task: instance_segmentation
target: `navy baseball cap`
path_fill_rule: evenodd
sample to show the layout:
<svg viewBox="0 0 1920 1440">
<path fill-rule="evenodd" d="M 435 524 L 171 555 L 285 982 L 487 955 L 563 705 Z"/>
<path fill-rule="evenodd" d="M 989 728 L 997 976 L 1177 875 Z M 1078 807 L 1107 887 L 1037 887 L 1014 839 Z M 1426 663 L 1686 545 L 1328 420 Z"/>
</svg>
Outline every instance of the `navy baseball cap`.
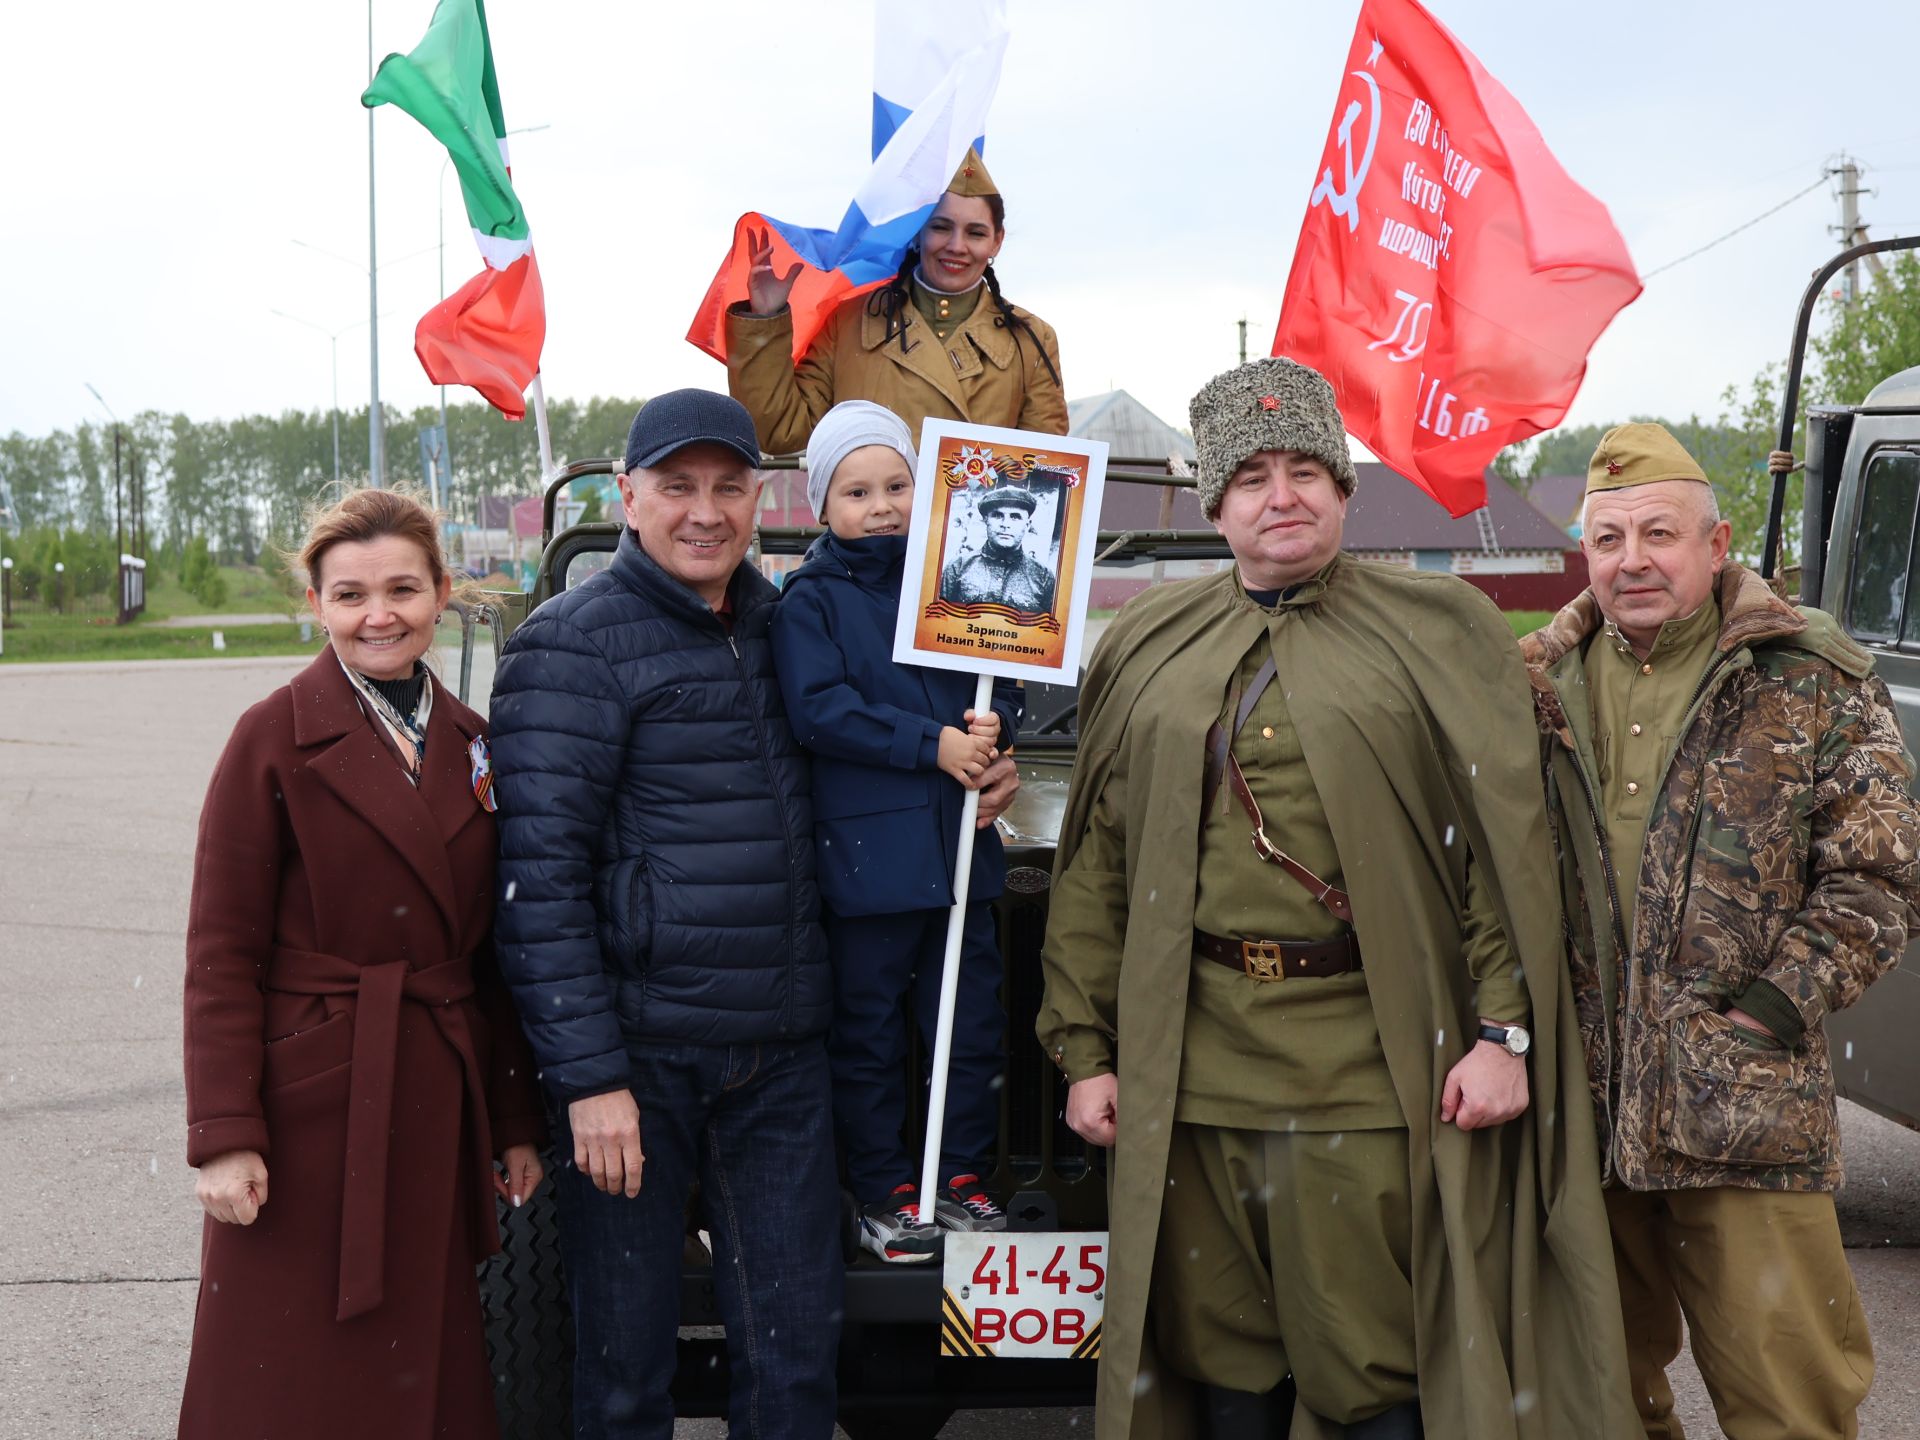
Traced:
<svg viewBox="0 0 1920 1440">
<path fill-rule="evenodd" d="M 718 444 L 736 453 L 750 466 L 758 467 L 761 457 L 753 420 L 745 407 L 729 396 L 697 388 L 685 388 L 656 396 L 641 407 L 631 425 L 625 453 L 625 471 L 653 467 L 681 448 L 698 443 Z"/>
</svg>

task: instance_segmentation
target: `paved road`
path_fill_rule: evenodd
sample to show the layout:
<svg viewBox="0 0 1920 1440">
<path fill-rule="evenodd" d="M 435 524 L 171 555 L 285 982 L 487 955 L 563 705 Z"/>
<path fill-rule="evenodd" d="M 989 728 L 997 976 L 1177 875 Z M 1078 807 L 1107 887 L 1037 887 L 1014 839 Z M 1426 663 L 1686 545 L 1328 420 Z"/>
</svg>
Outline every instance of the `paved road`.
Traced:
<svg viewBox="0 0 1920 1440">
<path fill-rule="evenodd" d="M 0 1440 L 152 1440 L 171 1435 L 194 1306 L 198 1219 L 183 1158 L 179 1034 L 182 933 L 197 811 L 206 778 L 235 717 L 303 663 L 293 658 L 13 666 L 0 673 L 0 1168 L 8 1193 L 6 1243 L 0 1246 Z M 1865 1437 L 1920 1435 L 1920 1137 L 1847 1106 L 1851 1185 L 1841 1200 L 1842 1218 L 1879 1353 L 1879 1379 L 1862 1418 Z M 950 1440 L 1047 1440 L 1091 1434 L 1088 1411 L 958 1416 L 945 1431 Z M 1699 1385 L 1679 1376 L 1691 1434 L 1716 1434 Z M 712 1422 L 683 1422 L 680 1435 L 718 1440 L 724 1429 Z"/>
<path fill-rule="evenodd" d="M 291 619 L 300 618 L 284 612 L 258 612 L 254 613 L 230 613 L 203 615 L 182 615 L 149 622 L 153 628 L 225 628 L 288 623 Z"/>
</svg>

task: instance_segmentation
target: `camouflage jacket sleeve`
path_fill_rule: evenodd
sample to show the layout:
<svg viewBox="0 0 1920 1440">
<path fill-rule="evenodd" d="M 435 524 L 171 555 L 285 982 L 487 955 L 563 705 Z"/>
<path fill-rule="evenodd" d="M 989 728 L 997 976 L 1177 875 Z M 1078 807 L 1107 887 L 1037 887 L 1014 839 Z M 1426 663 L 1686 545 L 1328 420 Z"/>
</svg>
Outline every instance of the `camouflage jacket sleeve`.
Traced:
<svg viewBox="0 0 1920 1440">
<path fill-rule="evenodd" d="M 1886 686 L 1877 675 L 1857 679 L 1831 670 L 1819 700 L 1821 711 L 1811 799 L 1808 886 L 1803 902 L 1758 979 L 1778 991 L 1798 1013 L 1802 1031 L 1857 1001 L 1868 986 L 1900 961 L 1920 902 L 1920 825 L 1910 788 L 1914 770 Z M 1766 1021 L 1763 1001 L 1746 1007 Z"/>
<path fill-rule="evenodd" d="M 1043 957 L 1045 993 L 1035 1029 L 1048 1055 L 1072 1083 L 1114 1071 L 1120 970 L 1127 922 L 1127 894 L 1123 797 L 1124 782 L 1117 759 L 1092 807 L 1084 836 L 1052 887 Z"/>
</svg>

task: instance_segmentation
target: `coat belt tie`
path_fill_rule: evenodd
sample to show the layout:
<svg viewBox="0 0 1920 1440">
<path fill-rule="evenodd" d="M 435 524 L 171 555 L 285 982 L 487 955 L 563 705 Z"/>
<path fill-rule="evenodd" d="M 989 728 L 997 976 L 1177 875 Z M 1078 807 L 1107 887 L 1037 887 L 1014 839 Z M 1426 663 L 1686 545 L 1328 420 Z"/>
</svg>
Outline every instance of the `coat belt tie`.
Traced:
<svg viewBox="0 0 1920 1440">
<path fill-rule="evenodd" d="M 484 1095 L 471 1033 L 459 1003 L 475 994 L 472 964 L 466 957 L 415 970 L 402 961 L 367 965 L 335 955 L 276 947 L 266 978 L 267 990 L 317 996 L 349 994 L 355 996 L 343 1188 L 337 1320 L 346 1320 L 375 1309 L 383 1302 L 387 1181 L 402 1002 L 427 1005 L 437 1028 L 461 1056 L 468 1095 L 467 1110 L 480 1131 L 475 1137 L 483 1162 L 490 1160 Z M 493 1223 L 491 1198 L 485 1201 L 487 1223 Z"/>
</svg>

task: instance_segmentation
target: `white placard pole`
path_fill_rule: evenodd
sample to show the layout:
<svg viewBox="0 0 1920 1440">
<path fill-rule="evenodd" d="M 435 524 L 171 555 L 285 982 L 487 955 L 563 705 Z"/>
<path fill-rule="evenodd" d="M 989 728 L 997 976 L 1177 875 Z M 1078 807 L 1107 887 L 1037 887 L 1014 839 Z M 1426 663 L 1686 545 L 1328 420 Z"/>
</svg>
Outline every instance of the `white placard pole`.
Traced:
<svg viewBox="0 0 1920 1440">
<path fill-rule="evenodd" d="M 932 1062 L 929 1105 L 919 1192 L 919 1217 L 923 1224 L 935 1224 L 934 1206 L 944 1122 L 953 1027 L 979 801 L 979 790 L 965 792 L 953 885 L 954 903 L 950 910 L 945 945 L 937 1028 Z M 977 715 L 989 712 L 995 678 L 990 674 L 978 675 L 972 711 Z"/>
</svg>

